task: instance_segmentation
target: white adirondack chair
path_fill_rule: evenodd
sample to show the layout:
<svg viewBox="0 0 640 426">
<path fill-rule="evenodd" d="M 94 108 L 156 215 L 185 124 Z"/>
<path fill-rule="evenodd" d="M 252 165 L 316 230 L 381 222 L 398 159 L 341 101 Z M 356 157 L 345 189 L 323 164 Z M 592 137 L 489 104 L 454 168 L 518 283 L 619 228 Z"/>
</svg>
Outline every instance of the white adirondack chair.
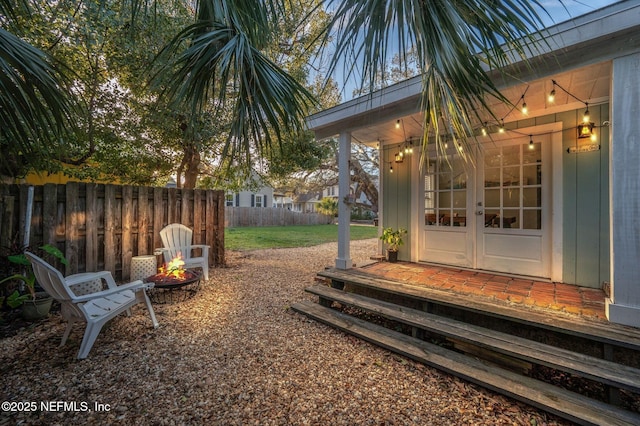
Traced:
<svg viewBox="0 0 640 426">
<path fill-rule="evenodd" d="M 144 283 L 140 280 L 128 284 L 117 286 L 110 271 L 90 273 L 82 273 L 71 275 L 65 278 L 58 270 L 34 254 L 25 252 L 31 264 L 36 278 L 38 282 L 48 294 L 61 303 L 61 315 L 68 323 L 63 335 L 60 347 L 66 343 L 73 325 L 77 321 L 86 321 L 86 327 L 77 358 L 82 359 L 87 357 L 103 325 L 118 315 L 126 311 L 130 315 L 130 308 L 134 305 L 141 302 L 145 303 L 155 329 L 159 325 L 150 301 L 146 293 L 146 289 L 152 288 L 154 283 Z M 107 288 L 103 290 L 103 279 L 106 284 Z"/>
<path fill-rule="evenodd" d="M 160 233 L 164 248 L 158 249 L 163 251 L 164 258 L 167 263 L 180 254 L 184 262 L 186 268 L 195 267 L 200 267 L 203 272 L 204 279 L 208 281 L 209 264 L 208 266 L 209 250 L 209 246 L 198 244 L 192 244 L 193 231 L 183 224 L 174 223 L 168 225 L 161 230 Z M 201 256 L 193 257 L 193 249 L 201 249 Z"/>
</svg>

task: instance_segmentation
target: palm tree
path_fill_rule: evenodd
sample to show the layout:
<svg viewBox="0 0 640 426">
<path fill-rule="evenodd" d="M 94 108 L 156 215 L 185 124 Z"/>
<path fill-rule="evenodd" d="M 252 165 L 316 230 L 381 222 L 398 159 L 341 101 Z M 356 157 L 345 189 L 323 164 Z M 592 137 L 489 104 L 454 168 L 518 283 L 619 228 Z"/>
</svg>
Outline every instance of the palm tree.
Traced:
<svg viewBox="0 0 640 426">
<path fill-rule="evenodd" d="M 158 80 L 165 81 L 167 71 L 171 74 L 169 84 L 164 88 L 163 95 L 174 103 L 190 106 L 193 117 L 212 104 L 222 114 L 231 111 L 231 122 L 227 140 L 222 152 L 223 158 L 235 159 L 243 155 L 242 163 L 251 165 L 254 153 L 263 156 L 272 150 L 272 143 L 283 144 L 288 134 L 300 133 L 303 129 L 305 117 L 315 101 L 310 92 L 283 69 L 267 57 L 265 51 L 276 35 L 279 16 L 287 12 L 287 0 L 217 0 L 199 2 L 196 22 L 182 31 L 161 54 L 173 58 L 158 76 Z"/>
<path fill-rule="evenodd" d="M 0 162 L 0 175 L 15 176 L 24 171 L 26 165 L 33 165 L 44 159 L 58 156 L 65 133 L 71 129 L 73 121 L 74 100 L 69 90 L 68 70 L 48 54 L 34 47 L 5 28 L 0 28 L 0 145 L 5 161 Z M 0 14 L 6 18 L 1 21 L 3 26 L 14 23 L 18 12 L 30 13 L 30 3 L 26 0 L 19 2 L 8 0 L 0 0 Z M 12 29 L 19 31 L 19 26 L 14 25 Z"/>
</svg>

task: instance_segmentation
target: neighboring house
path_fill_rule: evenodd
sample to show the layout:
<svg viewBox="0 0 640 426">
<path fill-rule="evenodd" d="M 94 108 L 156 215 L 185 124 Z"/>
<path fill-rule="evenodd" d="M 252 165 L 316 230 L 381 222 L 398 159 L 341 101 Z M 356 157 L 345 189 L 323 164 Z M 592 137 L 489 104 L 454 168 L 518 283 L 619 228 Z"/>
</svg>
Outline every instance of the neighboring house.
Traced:
<svg viewBox="0 0 640 426">
<path fill-rule="evenodd" d="M 304 213 L 316 213 L 316 206 L 320 201 L 322 197 L 319 193 L 307 193 L 296 196 L 293 200 L 293 211 Z"/>
<path fill-rule="evenodd" d="M 510 78 L 492 72 L 492 77 L 507 98 L 516 104 L 516 108 L 492 102 L 497 117 L 505 118 L 498 123 L 488 117 L 486 129 L 480 121 L 473 150 L 474 167 L 465 167 L 462 156 L 466 155 L 450 143 L 446 155 L 431 148 L 425 154 L 431 161 L 420 168 L 422 115 L 420 111 L 421 78 L 417 77 L 310 116 L 309 125 L 319 139 L 340 135 L 340 188 L 350 189 L 348 164 L 352 138 L 374 147 L 380 142 L 380 226 L 409 228 L 408 238 L 400 253 L 400 260 L 435 263 L 528 276 L 582 286 L 609 289 L 606 312 L 610 321 L 640 327 L 640 100 L 640 1 L 622 1 L 547 29 L 547 42 L 530 58 L 531 68 L 516 60 L 504 71 Z M 350 269 L 348 215 L 340 214 L 337 268 Z M 414 154 L 399 156 L 406 145 L 413 145 Z M 589 117 L 585 127 L 581 124 L 588 109 Z M 340 213 L 349 208 L 340 200 Z M 595 139 L 579 137 L 594 132 Z M 526 101 L 528 114 L 521 112 Z M 555 101 L 547 98 L 554 91 Z"/>
<path fill-rule="evenodd" d="M 284 194 L 276 193 L 274 193 L 273 198 L 273 207 L 280 208 L 291 210 L 293 209 L 293 198 L 289 197 Z"/>
<path fill-rule="evenodd" d="M 365 192 L 360 192 L 358 197 L 352 201 L 354 206 L 358 206 L 364 208 L 371 208 L 372 204 L 371 202 L 364 193 Z M 339 189 L 339 185 L 334 185 L 323 189 L 321 199 L 326 197 L 331 198 L 338 199 Z M 350 186 L 349 195 L 355 197 L 355 193 L 357 195 L 358 183 L 353 182 Z"/>
<path fill-rule="evenodd" d="M 226 207 L 252 207 L 259 208 L 274 207 L 274 191 L 272 187 L 264 185 L 255 191 L 228 192 L 226 195 Z M 253 179 L 259 179 L 256 175 Z"/>
</svg>

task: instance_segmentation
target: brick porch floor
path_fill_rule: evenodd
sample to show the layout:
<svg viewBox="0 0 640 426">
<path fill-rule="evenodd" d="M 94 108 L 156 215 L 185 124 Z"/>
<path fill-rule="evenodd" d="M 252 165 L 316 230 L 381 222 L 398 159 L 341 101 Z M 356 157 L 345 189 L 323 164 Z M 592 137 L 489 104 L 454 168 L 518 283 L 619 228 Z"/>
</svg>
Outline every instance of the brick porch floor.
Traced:
<svg viewBox="0 0 640 426">
<path fill-rule="evenodd" d="M 449 267 L 403 262 L 392 263 L 386 262 L 378 262 L 364 266 L 363 270 L 393 280 L 408 282 L 451 291 L 482 296 L 492 299 L 580 315 L 586 317 L 605 319 L 605 295 L 603 290 L 558 283 L 544 282 L 490 273 L 482 271 L 465 270 Z"/>
</svg>

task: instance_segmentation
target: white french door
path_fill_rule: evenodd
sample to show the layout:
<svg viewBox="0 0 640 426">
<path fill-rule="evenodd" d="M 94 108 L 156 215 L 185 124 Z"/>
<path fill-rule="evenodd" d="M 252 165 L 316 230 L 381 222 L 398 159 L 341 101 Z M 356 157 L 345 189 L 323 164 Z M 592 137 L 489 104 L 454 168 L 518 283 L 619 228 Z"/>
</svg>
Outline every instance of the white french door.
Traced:
<svg viewBox="0 0 640 426">
<path fill-rule="evenodd" d="M 481 164 L 477 169 L 475 241 L 476 247 L 476 268 L 532 276 L 547 277 L 551 276 L 550 223 L 550 135 L 543 135 L 532 138 L 528 137 L 512 138 L 485 147 L 480 154 Z"/>
<path fill-rule="evenodd" d="M 424 196 L 424 218 L 419 260 L 529 276 L 551 277 L 550 221 L 551 193 L 551 136 L 545 135 L 532 137 L 513 135 L 501 140 L 494 139 L 477 150 L 475 168 L 469 167 L 454 149 L 443 155 L 432 155 L 428 165 L 424 169 L 422 188 Z"/>
</svg>

